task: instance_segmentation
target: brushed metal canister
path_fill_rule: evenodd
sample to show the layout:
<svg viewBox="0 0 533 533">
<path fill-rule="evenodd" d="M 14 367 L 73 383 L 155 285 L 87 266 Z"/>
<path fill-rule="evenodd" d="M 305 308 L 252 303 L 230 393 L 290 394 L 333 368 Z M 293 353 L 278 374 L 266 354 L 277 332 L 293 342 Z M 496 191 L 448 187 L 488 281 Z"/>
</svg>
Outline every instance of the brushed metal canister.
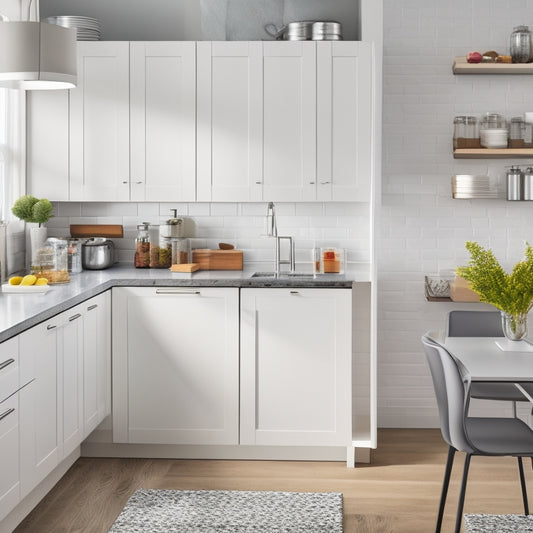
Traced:
<svg viewBox="0 0 533 533">
<path fill-rule="evenodd" d="M 507 200 L 513 200 L 511 201 L 520 200 L 523 198 L 523 178 L 524 176 L 520 168 L 520 167 L 512 165 L 506 175 L 507 187 Z"/>
<path fill-rule="evenodd" d="M 533 200 L 533 167 L 529 166 L 525 171 L 523 177 L 523 200 Z"/>
</svg>

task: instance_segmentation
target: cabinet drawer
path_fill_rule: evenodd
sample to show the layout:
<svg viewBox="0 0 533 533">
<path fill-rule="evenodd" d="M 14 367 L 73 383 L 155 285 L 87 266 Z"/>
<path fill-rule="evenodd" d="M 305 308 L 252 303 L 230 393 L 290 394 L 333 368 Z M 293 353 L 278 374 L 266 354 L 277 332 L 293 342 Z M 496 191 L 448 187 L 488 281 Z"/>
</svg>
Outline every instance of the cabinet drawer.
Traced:
<svg viewBox="0 0 533 533">
<path fill-rule="evenodd" d="M 18 342 L 18 338 L 13 338 L 0 344 L 0 403 L 19 389 L 19 365 Z"/>
<path fill-rule="evenodd" d="M 19 416 L 18 401 L 19 395 L 16 393 L 0 404 L 0 517 L 0 521 L 18 504 L 20 497 L 19 452 Z"/>
</svg>

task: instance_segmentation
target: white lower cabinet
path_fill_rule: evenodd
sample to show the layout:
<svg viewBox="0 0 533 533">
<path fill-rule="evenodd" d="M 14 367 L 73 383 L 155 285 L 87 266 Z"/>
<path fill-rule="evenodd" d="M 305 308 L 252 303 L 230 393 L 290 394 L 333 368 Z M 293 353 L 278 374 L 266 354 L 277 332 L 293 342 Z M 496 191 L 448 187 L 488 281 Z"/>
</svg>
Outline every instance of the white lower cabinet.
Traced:
<svg viewBox="0 0 533 533">
<path fill-rule="evenodd" d="M 84 333 L 83 338 L 83 371 L 84 411 L 83 415 L 84 425 L 84 439 L 111 413 L 111 393 L 110 389 L 111 369 L 111 326 L 110 305 L 111 295 L 108 291 L 93 298 L 82 304 Z"/>
<path fill-rule="evenodd" d="M 188 288 L 184 287 L 164 288 L 113 288 L 113 442 L 164 444 L 238 444 L 239 332 L 239 290 L 235 288 Z"/>
<path fill-rule="evenodd" d="M 261 289 L 241 289 L 240 434 L 240 444 L 253 445 L 351 446 L 351 325 L 352 291 L 348 289 Z"/>
<path fill-rule="evenodd" d="M 19 396 L 17 390 L 19 385 L 18 338 L 14 338 L 0 344 L 0 483 L 0 521 L 16 506 L 20 499 L 19 441 Z"/>
<path fill-rule="evenodd" d="M 25 496 L 40 482 L 65 458 L 72 453 L 90 431 L 100 423 L 109 411 L 109 365 L 110 358 L 109 327 L 105 322 L 108 318 L 108 304 L 109 294 L 104 293 L 64 312 L 20 334 L 19 338 L 20 358 L 20 384 L 29 383 L 19 391 L 20 413 L 21 497 Z"/>
</svg>

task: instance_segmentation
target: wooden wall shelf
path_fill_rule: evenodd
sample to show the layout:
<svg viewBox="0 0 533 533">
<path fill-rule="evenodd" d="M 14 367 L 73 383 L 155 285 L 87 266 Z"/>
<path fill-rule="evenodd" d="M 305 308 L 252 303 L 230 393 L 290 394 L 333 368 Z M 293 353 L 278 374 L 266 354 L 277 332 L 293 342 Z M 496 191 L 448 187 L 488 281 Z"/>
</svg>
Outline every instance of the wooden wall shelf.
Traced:
<svg viewBox="0 0 533 533">
<path fill-rule="evenodd" d="M 485 63 L 471 64 L 466 62 L 466 56 L 459 56 L 454 59 L 452 70 L 455 75 L 465 74 L 533 74 L 533 63 L 519 64 L 493 63 Z"/>
<path fill-rule="evenodd" d="M 456 149 L 453 153 L 455 159 L 475 159 L 516 158 L 533 158 L 533 148 L 507 148 L 501 149 L 479 148 L 474 149 Z"/>
</svg>

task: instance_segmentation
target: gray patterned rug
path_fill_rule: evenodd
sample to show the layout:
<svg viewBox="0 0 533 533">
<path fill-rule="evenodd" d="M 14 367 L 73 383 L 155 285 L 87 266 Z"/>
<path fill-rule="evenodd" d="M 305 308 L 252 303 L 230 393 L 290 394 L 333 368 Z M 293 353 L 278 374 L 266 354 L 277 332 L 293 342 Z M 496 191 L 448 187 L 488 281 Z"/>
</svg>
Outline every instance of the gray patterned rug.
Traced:
<svg viewBox="0 0 533 533">
<path fill-rule="evenodd" d="M 343 533 L 343 509 L 342 493 L 311 493 L 256 491 L 215 491 L 211 490 L 191 491 L 139 489 L 131 496 L 123 510 L 110 529 L 108 533 L 314 533 Z"/>
<path fill-rule="evenodd" d="M 533 532 L 533 515 L 501 515 L 479 514 L 465 514 L 464 519 L 467 533 L 520 533 Z"/>
</svg>

